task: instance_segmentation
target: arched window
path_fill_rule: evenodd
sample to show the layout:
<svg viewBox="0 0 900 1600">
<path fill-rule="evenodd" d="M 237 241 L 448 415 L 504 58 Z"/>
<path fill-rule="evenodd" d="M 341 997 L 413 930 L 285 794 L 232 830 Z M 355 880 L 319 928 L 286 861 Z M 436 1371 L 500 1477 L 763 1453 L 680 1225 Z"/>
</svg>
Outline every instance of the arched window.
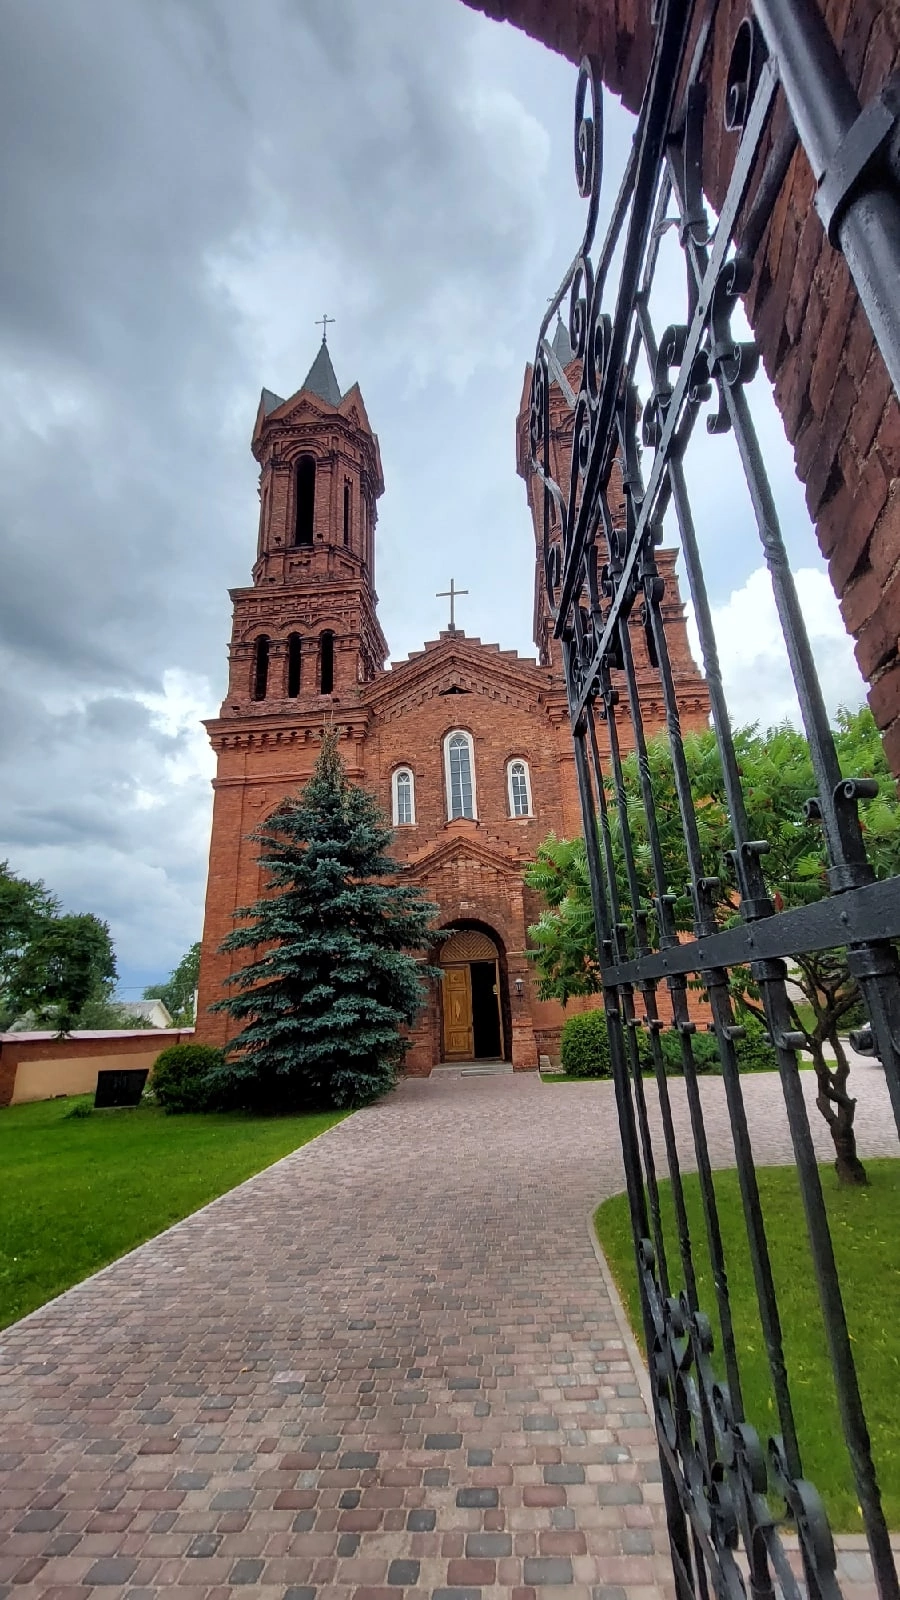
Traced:
<svg viewBox="0 0 900 1600">
<path fill-rule="evenodd" d="M 334 634 L 330 631 L 324 631 L 320 636 L 320 675 L 319 689 L 321 694 L 329 694 L 333 693 L 334 669 Z"/>
<path fill-rule="evenodd" d="M 414 777 L 411 769 L 403 767 L 395 770 L 392 776 L 392 809 L 394 826 L 415 825 L 415 792 Z"/>
<path fill-rule="evenodd" d="M 473 740 L 470 734 L 462 730 L 453 730 L 445 740 L 445 766 L 448 812 L 449 819 L 463 817 L 474 818 L 476 814 Z"/>
<path fill-rule="evenodd" d="M 288 697 L 295 698 L 299 695 L 301 684 L 301 675 L 302 645 L 301 636 L 297 633 L 291 633 L 288 640 L 287 691 Z"/>
<path fill-rule="evenodd" d="M 350 542 L 351 518 L 351 481 L 348 477 L 344 479 L 343 516 L 343 540 L 344 546 L 349 546 Z"/>
<path fill-rule="evenodd" d="M 514 817 L 531 816 L 532 811 L 529 769 L 527 763 L 519 758 L 508 762 L 507 772 L 510 815 Z"/>
<path fill-rule="evenodd" d="M 260 635 L 255 642 L 252 694 L 253 701 L 261 701 L 265 699 L 267 691 L 270 640 L 266 635 Z"/>
<path fill-rule="evenodd" d="M 298 546 L 311 545 L 313 541 L 315 495 L 316 464 L 313 457 L 306 455 L 300 458 L 297 465 L 295 479 L 295 529 L 294 544 Z"/>
</svg>

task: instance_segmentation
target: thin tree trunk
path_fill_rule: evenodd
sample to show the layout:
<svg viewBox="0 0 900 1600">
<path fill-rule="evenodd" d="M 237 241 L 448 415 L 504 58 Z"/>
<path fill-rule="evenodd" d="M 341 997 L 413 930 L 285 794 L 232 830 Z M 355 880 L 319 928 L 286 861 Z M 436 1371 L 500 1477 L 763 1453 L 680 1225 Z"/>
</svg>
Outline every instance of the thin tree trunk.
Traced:
<svg viewBox="0 0 900 1600">
<path fill-rule="evenodd" d="M 840 1182 L 849 1185 L 867 1185 L 868 1178 L 857 1151 L 854 1121 L 856 1101 L 847 1094 L 849 1063 L 835 1027 L 827 1037 L 834 1050 L 836 1059 L 834 1064 L 829 1063 L 824 1056 L 824 1041 L 811 1036 L 809 1040 L 818 1087 L 816 1104 L 829 1127 L 836 1152 L 835 1169 Z"/>
</svg>

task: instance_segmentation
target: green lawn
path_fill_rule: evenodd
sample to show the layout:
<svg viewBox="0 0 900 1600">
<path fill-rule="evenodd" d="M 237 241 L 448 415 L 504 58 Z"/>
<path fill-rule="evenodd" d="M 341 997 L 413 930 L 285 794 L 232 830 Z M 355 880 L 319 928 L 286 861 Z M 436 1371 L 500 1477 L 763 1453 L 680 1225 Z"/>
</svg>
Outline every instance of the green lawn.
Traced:
<svg viewBox="0 0 900 1600">
<path fill-rule="evenodd" d="M 0 1329 L 336 1124 L 348 1113 L 336 1112 L 279 1118 L 249 1117 L 238 1113 L 168 1116 L 155 1107 L 93 1113 L 82 1119 L 66 1115 L 77 1105 L 91 1106 L 90 1098 L 79 1097 L 0 1109 Z"/>
<path fill-rule="evenodd" d="M 900 1378 L 900 1160 L 866 1160 L 870 1188 L 841 1188 L 830 1166 L 820 1168 L 849 1323 L 888 1522 L 892 1528 L 900 1528 L 900 1436 L 895 1418 Z M 772 1168 L 759 1171 L 761 1194 L 781 1312 L 786 1354 L 804 1471 L 823 1495 L 835 1530 L 856 1531 L 862 1528 L 852 1477 L 843 1447 L 820 1311 L 813 1281 L 795 1169 Z M 765 1441 L 777 1423 L 758 1315 L 736 1173 L 728 1170 L 715 1176 L 747 1415 Z M 597 1232 L 641 1344 L 640 1316 L 626 1196 L 621 1195 L 600 1205 L 595 1216 Z M 709 1315 L 720 1344 L 697 1180 L 692 1174 L 684 1182 L 702 1306 Z M 664 1183 L 661 1196 L 666 1240 L 676 1240 L 670 1185 Z M 675 1244 L 667 1252 L 673 1289 L 682 1287 Z M 724 1375 L 717 1353 L 714 1365 Z"/>
</svg>

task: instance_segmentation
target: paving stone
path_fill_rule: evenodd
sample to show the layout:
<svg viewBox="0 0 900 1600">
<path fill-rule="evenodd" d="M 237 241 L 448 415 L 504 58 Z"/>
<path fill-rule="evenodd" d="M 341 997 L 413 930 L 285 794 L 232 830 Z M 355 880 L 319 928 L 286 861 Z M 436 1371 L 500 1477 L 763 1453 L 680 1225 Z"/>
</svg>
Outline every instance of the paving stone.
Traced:
<svg viewBox="0 0 900 1600">
<path fill-rule="evenodd" d="M 641 1503 L 643 1499 L 642 1491 L 639 1485 L 628 1483 L 597 1484 L 597 1496 L 600 1504 L 609 1505 L 624 1505 Z"/>
<path fill-rule="evenodd" d="M 585 1480 L 584 1468 L 576 1463 L 551 1463 L 543 1468 L 543 1475 L 545 1483 L 549 1485 L 568 1485 L 583 1484 Z"/>
<path fill-rule="evenodd" d="M 407 1529 L 411 1532 L 430 1532 L 434 1530 L 436 1523 L 436 1510 L 422 1508 L 410 1510 L 407 1517 Z"/>
<path fill-rule="evenodd" d="M 268 1600 L 383 1600 L 411 1590 L 416 1600 L 481 1600 L 482 1591 L 516 1600 L 663 1600 L 667 1583 L 659 1468 L 638 1382 L 581 1220 L 622 1181 L 612 1085 L 544 1087 L 530 1074 L 403 1083 L 397 1090 L 3 1333 L 0 1357 L 6 1487 L 31 1486 L 12 1507 L 0 1496 L 0 1600 L 87 1600 L 104 1590 L 128 1600 L 223 1600 L 240 1591 Z M 751 1138 L 760 1164 L 793 1164 L 778 1080 L 757 1074 L 743 1081 Z M 851 1081 L 862 1155 L 895 1154 L 884 1074 L 868 1068 Z M 714 1166 L 734 1161 L 721 1079 L 700 1082 Z M 848 1600 L 868 1600 L 866 1555 L 837 1543 Z M 820 1159 L 833 1160 L 828 1131 L 815 1109 L 813 1074 L 801 1074 Z M 683 1149 L 693 1148 L 683 1083 L 670 1081 L 674 1121 Z M 665 1157 L 652 1097 L 649 1113 L 662 1171 Z"/>
<path fill-rule="evenodd" d="M 252 1505 L 254 1494 L 251 1489 L 234 1489 L 222 1491 L 211 1500 L 211 1509 L 224 1511 L 246 1509 Z"/>
<path fill-rule="evenodd" d="M 376 1467 L 378 1463 L 378 1452 L 350 1451 L 340 1456 L 338 1465 L 341 1470 L 362 1470 Z"/>
<path fill-rule="evenodd" d="M 466 1536 L 465 1551 L 466 1557 L 498 1559 L 512 1555 L 512 1536 L 505 1533 L 474 1533 Z"/>
<path fill-rule="evenodd" d="M 81 1541 L 83 1534 L 79 1532 L 70 1534 L 62 1533 L 55 1536 L 44 1548 L 43 1554 L 48 1557 L 59 1556 L 69 1556 Z"/>
<path fill-rule="evenodd" d="M 203 1490 L 210 1481 L 210 1473 L 198 1471 L 181 1471 L 175 1474 L 173 1485 L 176 1490 L 183 1491 Z"/>
<path fill-rule="evenodd" d="M 137 1562 L 131 1558 L 119 1556 L 107 1556 L 96 1561 L 87 1572 L 84 1581 L 86 1585 L 106 1586 L 126 1584 L 137 1568 Z"/>
<path fill-rule="evenodd" d="M 542 1586 L 547 1585 L 569 1585 L 575 1580 L 571 1561 L 568 1557 L 531 1557 L 524 1560 L 524 1580 L 526 1585 Z"/>
<path fill-rule="evenodd" d="M 196 1535 L 191 1541 L 186 1551 L 187 1557 L 201 1559 L 212 1557 L 216 1555 L 221 1543 L 222 1536 L 217 1533 L 202 1533 Z"/>
<path fill-rule="evenodd" d="M 65 1512 L 46 1509 L 38 1509 L 28 1512 L 15 1526 L 15 1532 L 24 1534 L 51 1531 L 63 1521 Z"/>
<path fill-rule="evenodd" d="M 622 1553 L 631 1554 L 651 1555 L 654 1549 L 653 1536 L 648 1529 L 624 1529 L 621 1535 Z"/>
<path fill-rule="evenodd" d="M 228 1576 L 228 1581 L 235 1585 L 248 1585 L 258 1583 L 265 1565 L 264 1560 L 244 1557 L 238 1560 L 232 1568 Z"/>
<path fill-rule="evenodd" d="M 468 1487 L 457 1490 L 456 1505 L 462 1508 L 492 1508 L 499 1505 L 499 1493 L 496 1488 L 486 1487 Z"/>
<path fill-rule="evenodd" d="M 420 1561 L 413 1559 L 398 1559 L 392 1560 L 388 1568 L 387 1581 L 389 1586 L 411 1586 L 418 1583 L 420 1568 Z"/>
</svg>

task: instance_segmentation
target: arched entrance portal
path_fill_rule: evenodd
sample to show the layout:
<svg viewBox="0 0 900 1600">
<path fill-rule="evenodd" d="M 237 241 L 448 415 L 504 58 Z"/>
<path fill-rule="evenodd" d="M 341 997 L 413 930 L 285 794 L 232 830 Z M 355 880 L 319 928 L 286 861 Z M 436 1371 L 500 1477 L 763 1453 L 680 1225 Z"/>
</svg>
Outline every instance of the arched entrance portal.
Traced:
<svg viewBox="0 0 900 1600">
<path fill-rule="evenodd" d="M 454 931 L 441 945 L 439 960 L 442 971 L 442 1058 L 447 1061 L 468 1061 L 482 1059 L 503 1059 L 505 1046 L 501 996 L 501 953 L 495 941 L 479 928 L 462 928 Z"/>
</svg>

